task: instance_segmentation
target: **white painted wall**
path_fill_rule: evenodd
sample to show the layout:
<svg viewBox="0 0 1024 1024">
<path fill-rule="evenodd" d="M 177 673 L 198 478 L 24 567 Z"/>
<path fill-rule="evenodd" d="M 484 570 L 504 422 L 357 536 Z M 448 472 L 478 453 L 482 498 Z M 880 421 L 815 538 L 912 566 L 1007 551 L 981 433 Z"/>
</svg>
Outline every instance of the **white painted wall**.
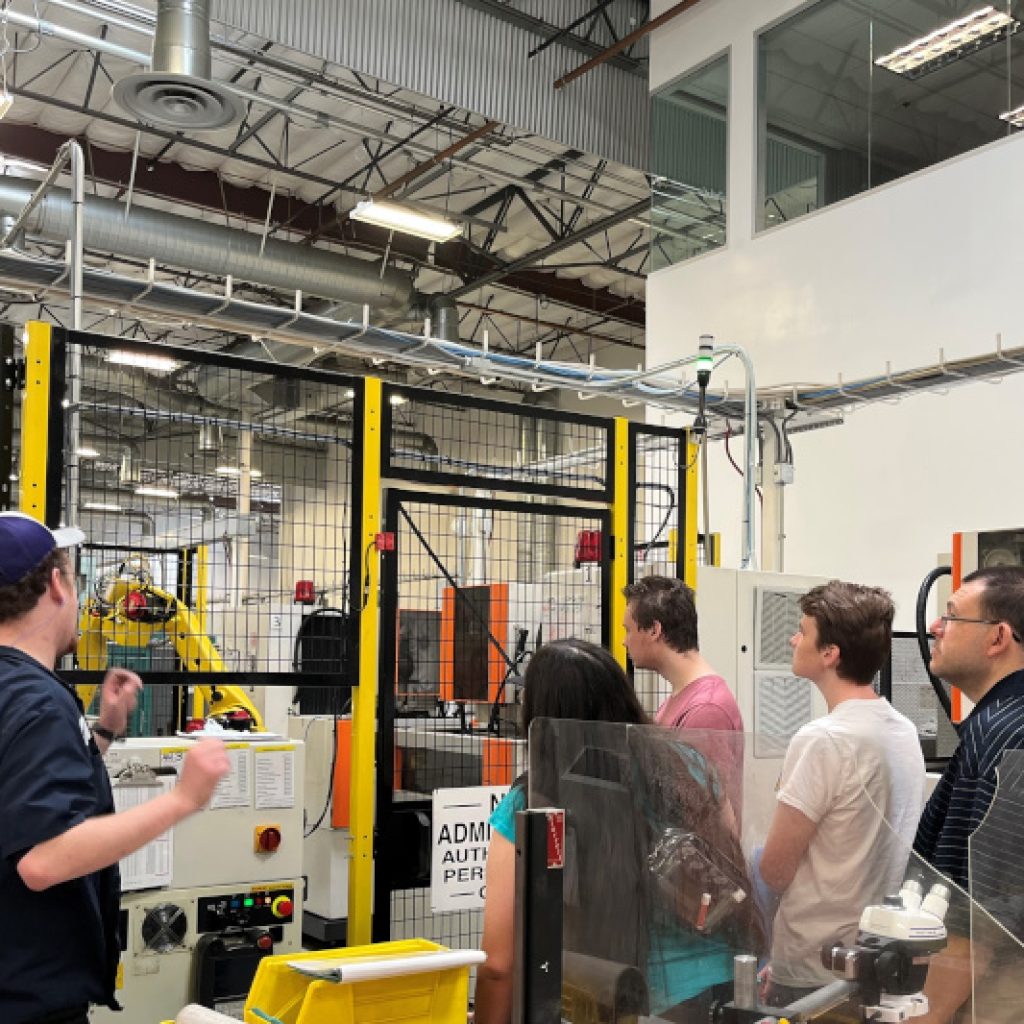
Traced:
<svg viewBox="0 0 1024 1024">
<path fill-rule="evenodd" d="M 848 381 L 865 376 L 936 363 L 942 347 L 948 360 L 993 351 L 997 332 L 1007 347 L 1024 345 L 1020 255 L 1024 207 L 1024 138 L 1008 139 L 753 237 L 755 28 L 798 5 L 789 0 L 706 0 L 655 34 L 652 47 L 652 88 L 662 84 L 731 45 L 732 63 L 728 244 L 724 249 L 652 275 L 648 283 L 648 365 L 656 365 L 695 348 L 701 332 L 744 346 L 753 354 L 760 384 Z M 910 627 L 917 586 L 955 531 L 1024 524 L 1024 463 L 1019 444 L 1024 375 L 997 385 L 977 383 L 952 389 L 946 396 L 922 395 L 855 411 L 841 427 L 794 437 L 797 483 L 787 490 L 787 571 L 831 575 L 889 586 L 899 604 L 898 625 Z M 718 445 L 711 451 L 712 527 L 724 531 L 724 564 L 738 564 L 740 483 Z M 721 371 L 732 387 L 742 383 L 739 367 Z M 732 452 L 740 462 L 741 443 Z"/>
</svg>

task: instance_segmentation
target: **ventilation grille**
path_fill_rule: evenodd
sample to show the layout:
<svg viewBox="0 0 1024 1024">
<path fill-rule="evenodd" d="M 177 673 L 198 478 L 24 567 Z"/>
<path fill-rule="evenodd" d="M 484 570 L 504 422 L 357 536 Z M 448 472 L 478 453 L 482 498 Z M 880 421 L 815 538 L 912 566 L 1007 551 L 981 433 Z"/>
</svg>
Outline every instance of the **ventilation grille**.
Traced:
<svg viewBox="0 0 1024 1024">
<path fill-rule="evenodd" d="M 810 721 L 813 713 L 812 684 L 806 680 L 789 674 L 754 671 L 754 729 L 755 733 L 754 756 L 760 758 L 784 756 L 789 741 L 802 725 Z"/>
<path fill-rule="evenodd" d="M 168 903 L 154 906 L 147 911 L 141 926 L 142 939 L 146 949 L 159 953 L 166 953 L 183 946 L 187 930 L 187 919 L 181 907 Z"/>
<path fill-rule="evenodd" d="M 790 640 L 798 628 L 801 615 L 798 603 L 803 591 L 787 591 L 758 588 L 755 593 L 757 622 L 755 656 L 755 669 L 764 670 L 778 669 L 788 672 L 792 659 Z"/>
<path fill-rule="evenodd" d="M 890 700 L 894 708 L 912 721 L 917 729 L 925 756 L 929 758 L 947 758 L 951 756 L 958 742 L 957 734 L 939 703 L 926 673 L 915 634 L 893 635 L 891 655 L 891 691 Z M 949 687 L 943 684 L 945 691 L 949 694 Z"/>
<path fill-rule="evenodd" d="M 178 130 L 208 130 L 220 128 L 238 120 L 242 113 L 236 97 L 216 82 L 185 74 L 170 72 L 145 72 L 121 78 L 114 86 L 113 97 L 116 103 L 132 113 L 143 123 Z"/>
</svg>

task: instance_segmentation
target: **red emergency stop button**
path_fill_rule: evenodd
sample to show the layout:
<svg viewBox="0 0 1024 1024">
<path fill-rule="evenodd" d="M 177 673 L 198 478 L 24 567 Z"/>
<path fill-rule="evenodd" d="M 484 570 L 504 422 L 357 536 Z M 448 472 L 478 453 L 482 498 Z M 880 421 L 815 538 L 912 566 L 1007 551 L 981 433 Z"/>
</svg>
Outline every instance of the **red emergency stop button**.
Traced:
<svg viewBox="0 0 1024 1024">
<path fill-rule="evenodd" d="M 281 829 L 275 825 L 256 826 L 255 835 L 255 852 L 265 854 L 271 854 L 277 851 L 282 841 Z"/>
<path fill-rule="evenodd" d="M 269 950 L 273 948 L 273 940 L 270 934 L 264 933 L 259 936 L 256 941 L 257 947 L 261 950 Z"/>
<path fill-rule="evenodd" d="M 271 909 L 273 914 L 276 918 L 282 919 L 290 917 L 293 912 L 293 900 L 287 896 L 279 896 L 274 899 Z"/>
</svg>

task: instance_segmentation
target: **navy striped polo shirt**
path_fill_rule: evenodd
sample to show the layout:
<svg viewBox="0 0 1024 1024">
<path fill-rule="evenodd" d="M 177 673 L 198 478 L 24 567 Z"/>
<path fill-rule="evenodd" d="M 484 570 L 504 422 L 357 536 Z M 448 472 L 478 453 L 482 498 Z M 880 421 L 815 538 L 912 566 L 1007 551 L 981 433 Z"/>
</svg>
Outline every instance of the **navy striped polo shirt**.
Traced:
<svg viewBox="0 0 1024 1024">
<path fill-rule="evenodd" d="M 915 837 L 914 850 L 940 872 L 968 891 L 968 839 L 984 819 L 996 790 L 996 772 L 1005 749 L 1024 749 L 1024 669 L 1008 675 L 989 690 L 961 725 L 958 746 L 925 808 Z"/>
</svg>

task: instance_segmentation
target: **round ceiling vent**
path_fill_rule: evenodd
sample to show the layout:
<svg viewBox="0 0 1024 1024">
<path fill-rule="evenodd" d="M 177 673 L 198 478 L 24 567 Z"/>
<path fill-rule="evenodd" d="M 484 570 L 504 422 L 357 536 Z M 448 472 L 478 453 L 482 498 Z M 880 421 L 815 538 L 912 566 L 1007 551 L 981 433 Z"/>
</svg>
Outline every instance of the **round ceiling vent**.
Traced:
<svg viewBox="0 0 1024 1024">
<path fill-rule="evenodd" d="M 186 74 L 170 72 L 143 72 L 124 77 L 114 84 L 112 92 L 115 103 L 134 114 L 143 123 L 176 130 L 210 130 L 220 128 L 239 120 L 242 114 L 242 107 L 237 98 L 219 83 Z"/>
</svg>

